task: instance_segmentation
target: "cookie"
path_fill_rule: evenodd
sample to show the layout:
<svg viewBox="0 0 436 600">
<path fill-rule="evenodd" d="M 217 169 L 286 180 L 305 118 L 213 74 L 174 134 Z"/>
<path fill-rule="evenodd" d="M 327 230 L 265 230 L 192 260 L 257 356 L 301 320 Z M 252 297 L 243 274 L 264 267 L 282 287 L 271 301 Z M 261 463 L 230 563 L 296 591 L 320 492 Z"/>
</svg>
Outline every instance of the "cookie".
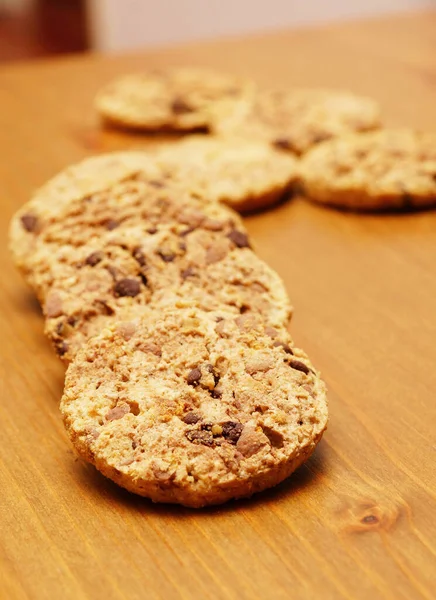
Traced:
<svg viewBox="0 0 436 600">
<path fill-rule="evenodd" d="M 238 139 L 222 139 L 210 136 L 190 136 L 180 141 L 169 145 L 158 152 L 158 160 L 175 176 L 188 183 L 190 189 L 211 200 L 223 202 L 241 212 L 268 207 L 281 199 L 289 192 L 297 177 L 297 163 L 293 157 L 273 148 L 268 143 Z"/>
<path fill-rule="evenodd" d="M 378 104 L 372 99 L 358 96 L 348 92 L 319 89 L 303 89 L 299 90 L 265 90 L 257 92 L 251 103 L 245 103 L 245 110 L 236 115 L 223 118 L 216 124 L 215 131 L 222 134 L 235 134 L 251 139 L 263 140 L 270 143 L 277 148 L 299 155 L 304 154 L 308 149 L 322 141 L 351 132 L 357 132 L 375 129 L 380 126 L 380 110 Z"/>
<path fill-rule="evenodd" d="M 176 131 L 190 131 L 198 129 L 210 129 L 217 118 L 221 119 L 238 112 L 240 108 L 253 93 L 254 87 L 252 82 L 234 76 L 218 73 L 211 70 L 198 68 L 175 68 L 125 76 L 109 84 L 98 94 L 95 103 L 98 113 L 108 122 L 126 128 L 153 131 L 171 130 Z"/>
<path fill-rule="evenodd" d="M 205 221 L 194 226 L 175 221 L 172 225 L 160 224 L 153 229 L 144 226 L 122 227 L 102 244 L 98 238 L 78 248 L 71 247 L 62 249 L 67 260 L 52 263 L 50 289 L 43 304 L 43 311 L 46 317 L 45 331 L 63 361 L 69 362 L 88 338 L 98 333 L 112 321 L 128 318 L 148 305 L 159 313 L 165 305 L 189 303 L 208 311 L 223 307 L 236 314 L 257 314 L 272 326 L 286 327 L 292 311 L 283 283 L 277 274 L 251 251 L 246 233 L 228 221 Z"/>
<path fill-rule="evenodd" d="M 320 144 L 306 155 L 302 163 L 301 175 L 304 192 L 308 198 L 320 203 L 357 210 L 376 210 L 436 206 L 436 134 L 420 133 L 408 130 L 382 130 L 378 132 L 356 135 L 352 135 Z"/>
<path fill-rule="evenodd" d="M 72 210 L 72 203 L 85 202 L 94 195 L 109 189 L 116 184 L 124 181 L 133 180 L 141 173 L 142 177 L 158 185 L 165 176 L 154 159 L 144 152 L 132 152 L 110 153 L 88 158 L 64 170 L 54 177 L 34 194 L 33 198 L 20 209 L 14 216 L 10 225 L 10 248 L 15 262 L 26 278 L 27 269 L 27 262 L 31 260 L 46 229 L 53 224 L 57 224 L 61 230 L 63 221 Z M 69 230 L 65 230 L 67 239 Z"/>
<path fill-rule="evenodd" d="M 156 319 L 146 318 L 112 325 L 84 346 L 68 369 L 61 410 L 67 431 L 78 453 L 106 476 L 130 491 L 158 502 L 176 503 L 192 507 L 221 503 L 233 498 L 246 497 L 277 484 L 286 478 L 311 455 L 328 423 L 325 386 L 305 354 L 294 346 L 287 332 L 267 327 L 252 316 L 235 316 L 224 311 L 206 313 L 194 308 L 163 311 Z"/>
</svg>

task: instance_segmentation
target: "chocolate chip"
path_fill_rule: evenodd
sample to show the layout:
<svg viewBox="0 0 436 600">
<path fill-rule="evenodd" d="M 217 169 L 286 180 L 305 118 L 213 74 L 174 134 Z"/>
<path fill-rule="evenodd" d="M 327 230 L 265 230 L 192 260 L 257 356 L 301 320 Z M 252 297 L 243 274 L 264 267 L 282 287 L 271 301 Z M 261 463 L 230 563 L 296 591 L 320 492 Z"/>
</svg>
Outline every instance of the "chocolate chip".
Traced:
<svg viewBox="0 0 436 600">
<path fill-rule="evenodd" d="M 248 236 L 244 233 L 238 230 L 234 229 L 227 236 L 238 248 L 251 247 L 248 238 Z"/>
<path fill-rule="evenodd" d="M 140 273 L 140 277 L 142 282 L 144 286 L 147 286 L 148 284 L 148 278 L 142 273 Z"/>
<path fill-rule="evenodd" d="M 209 431 L 190 430 L 185 433 L 186 438 L 193 443 L 200 444 L 208 446 L 213 446 L 214 444 L 213 434 Z"/>
<path fill-rule="evenodd" d="M 101 251 L 97 251 L 92 253 L 86 258 L 85 263 L 90 266 L 94 266 L 98 264 L 104 257 L 103 253 Z"/>
<path fill-rule="evenodd" d="M 190 371 L 187 376 L 187 381 L 189 385 L 195 385 L 200 381 L 201 377 L 201 370 L 197 367 L 196 367 Z"/>
<path fill-rule="evenodd" d="M 288 151 L 293 149 L 289 139 L 287 138 L 277 138 L 272 143 L 275 148 L 283 150 L 288 150 Z"/>
<path fill-rule="evenodd" d="M 182 420 L 183 420 L 183 422 L 190 425 L 191 424 L 196 424 L 201 418 L 198 414 L 193 411 L 189 411 L 191 412 L 186 413 Z"/>
<path fill-rule="evenodd" d="M 293 352 L 289 345 L 283 342 L 277 341 L 273 343 L 273 347 L 282 347 L 284 351 L 288 354 L 294 355 L 293 354 Z"/>
<path fill-rule="evenodd" d="M 197 228 L 193 227 L 188 227 L 188 228 L 180 232 L 179 235 L 182 237 L 184 237 L 195 230 Z"/>
<path fill-rule="evenodd" d="M 106 229 L 110 231 L 113 230 L 118 227 L 120 223 L 117 221 L 112 219 L 108 219 L 105 223 Z"/>
<path fill-rule="evenodd" d="M 67 322 L 70 326 L 74 327 L 77 324 L 78 318 L 72 315 L 67 318 Z"/>
<path fill-rule="evenodd" d="M 114 287 L 114 291 L 117 296 L 125 296 L 134 297 L 138 295 L 140 291 L 140 283 L 135 279 L 125 278 L 120 280 L 116 283 Z"/>
<path fill-rule="evenodd" d="M 29 232 L 35 232 L 35 231 L 37 227 L 38 221 L 37 217 L 31 214 L 26 214 L 21 216 L 21 222 L 24 229 Z"/>
<path fill-rule="evenodd" d="M 193 108 L 183 99 L 179 97 L 176 97 L 173 101 L 171 105 L 171 109 L 174 114 L 180 114 L 189 113 L 193 111 Z"/>
<path fill-rule="evenodd" d="M 191 266 L 181 271 L 181 275 L 182 279 L 186 279 L 189 277 L 196 275 L 196 273 L 193 267 Z"/>
<path fill-rule="evenodd" d="M 103 314 L 105 314 L 108 316 L 112 316 L 115 312 L 113 308 L 104 300 L 100 299 L 96 299 L 95 302 L 101 309 Z"/>
<path fill-rule="evenodd" d="M 310 370 L 304 363 L 300 361 L 295 359 L 291 359 L 289 363 L 290 367 L 293 369 L 298 370 L 306 374 L 307 374 L 311 371 Z"/>
<path fill-rule="evenodd" d="M 158 250 L 157 253 L 162 259 L 165 262 L 172 262 L 174 259 L 176 255 L 172 252 L 170 251 Z"/>
<path fill-rule="evenodd" d="M 242 423 L 229 421 L 222 423 L 223 432 L 222 434 L 226 440 L 232 443 L 236 444 L 241 434 L 243 429 Z"/>
<path fill-rule="evenodd" d="M 57 354 L 61 357 L 65 355 L 65 354 L 68 350 L 68 345 L 67 343 L 62 341 L 57 341 L 55 347 Z"/>
<path fill-rule="evenodd" d="M 133 258 L 137 261 L 140 266 L 145 266 L 146 264 L 146 259 L 141 247 L 137 246 L 133 250 L 132 254 Z"/>
<path fill-rule="evenodd" d="M 156 226 L 153 226 L 149 228 L 145 231 L 151 235 L 153 235 L 157 233 L 158 229 Z"/>
</svg>

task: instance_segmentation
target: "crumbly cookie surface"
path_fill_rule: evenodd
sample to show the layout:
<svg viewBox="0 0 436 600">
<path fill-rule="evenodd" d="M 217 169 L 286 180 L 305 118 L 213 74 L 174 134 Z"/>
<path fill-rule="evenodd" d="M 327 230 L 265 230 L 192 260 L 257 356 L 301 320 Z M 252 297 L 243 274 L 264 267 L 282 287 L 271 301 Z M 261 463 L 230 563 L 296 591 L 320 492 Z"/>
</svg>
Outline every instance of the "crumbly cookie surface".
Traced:
<svg viewBox="0 0 436 600">
<path fill-rule="evenodd" d="M 99 193 L 109 190 L 116 185 L 140 177 L 158 186 L 169 177 L 146 152 L 131 152 L 110 153 L 88 158 L 63 170 L 44 185 L 33 196 L 14 216 L 10 225 L 10 248 L 15 262 L 26 277 L 27 264 L 43 239 L 46 230 L 57 225 L 58 229 L 64 229 L 64 237 L 68 237 L 68 230 L 63 227 L 63 220 L 71 215 L 75 210 L 81 212 L 80 203 L 84 206 L 90 198 L 98 197 Z"/>
<path fill-rule="evenodd" d="M 420 133 L 409 130 L 382 130 L 377 132 L 349 136 L 324 143 L 315 148 L 304 157 L 301 169 L 302 186 L 308 198 L 321 203 L 358 210 L 369 210 L 431 206 L 436 204 L 436 134 Z"/>
<path fill-rule="evenodd" d="M 194 308 L 163 311 L 156 319 L 146 318 L 112 325 L 86 344 L 68 369 L 61 409 L 68 434 L 80 455 L 108 477 L 129 490 L 158 502 L 171 502 L 196 507 L 220 503 L 232 498 L 244 497 L 279 483 L 309 457 L 326 427 L 327 409 L 324 384 L 303 352 L 295 348 L 287 333 L 264 325 L 253 316 L 243 315 L 237 317 L 224 311 L 206 313 Z"/>
<path fill-rule="evenodd" d="M 308 149 L 322 141 L 351 132 L 372 130 L 380 127 L 380 108 L 374 100 L 347 92 L 319 89 L 299 89 L 294 90 L 264 90 L 256 93 L 252 102 L 245 104 L 245 110 L 218 122 L 215 129 L 218 133 L 227 134 L 231 133 L 244 136 L 248 139 L 264 140 L 276 147 L 299 155 L 304 154 Z"/>
<path fill-rule="evenodd" d="M 194 226 L 184 222 L 157 226 L 153 229 L 141 226 L 121 228 L 103 245 L 99 239 L 78 248 L 62 248 L 67 260 L 61 263 L 57 261 L 52 264 L 49 274 L 51 282 L 43 307 L 46 319 L 45 332 L 64 361 L 70 361 L 87 338 L 98 333 L 111 321 L 123 319 L 140 312 L 147 305 L 159 312 L 166 304 L 189 302 L 207 311 L 223 307 L 237 314 L 258 314 L 271 325 L 286 327 L 292 310 L 281 278 L 251 251 L 246 233 L 227 221 L 205 221 Z"/>
<path fill-rule="evenodd" d="M 201 68 L 174 68 L 169 69 L 125 76 L 109 84 L 98 95 L 95 102 L 96 108 L 101 116 L 112 123 L 120 126 L 146 130 L 171 130 L 188 131 L 198 129 L 210 129 L 216 119 L 221 119 L 239 112 L 240 108 L 253 93 L 254 87 L 252 82 L 236 77 Z"/>
<path fill-rule="evenodd" d="M 158 160 L 168 171 L 189 184 L 189 188 L 212 200 L 224 202 L 240 212 L 267 207 L 277 202 L 289 192 L 297 177 L 297 163 L 294 157 L 274 149 L 267 142 L 234 138 L 220 138 L 209 136 L 191 136 L 167 146 L 158 152 Z"/>
</svg>

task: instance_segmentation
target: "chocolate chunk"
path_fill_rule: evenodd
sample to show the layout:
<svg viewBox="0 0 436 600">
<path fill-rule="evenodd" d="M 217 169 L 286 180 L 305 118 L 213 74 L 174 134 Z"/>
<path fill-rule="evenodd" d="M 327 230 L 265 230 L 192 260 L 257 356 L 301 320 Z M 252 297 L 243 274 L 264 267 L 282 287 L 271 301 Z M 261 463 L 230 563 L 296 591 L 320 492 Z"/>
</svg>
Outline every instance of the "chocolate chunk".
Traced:
<svg viewBox="0 0 436 600">
<path fill-rule="evenodd" d="M 190 371 L 187 376 L 187 381 L 189 385 L 195 385 L 200 381 L 202 374 L 201 375 L 201 370 L 197 367 L 196 367 Z"/>
<path fill-rule="evenodd" d="M 90 266 L 94 266 L 98 264 L 104 258 L 104 254 L 100 251 L 97 251 L 92 253 L 86 258 L 85 263 Z"/>
<path fill-rule="evenodd" d="M 140 291 L 140 283 L 135 279 L 125 278 L 120 280 L 116 283 L 114 287 L 114 291 L 117 296 L 125 296 L 134 297 L 138 295 Z"/>
<path fill-rule="evenodd" d="M 37 227 L 38 221 L 37 217 L 31 214 L 26 214 L 21 216 L 21 222 L 24 229 L 29 232 L 35 232 L 35 231 Z"/>
<path fill-rule="evenodd" d="M 198 414 L 193 411 L 189 411 L 191 412 L 186 413 L 182 420 L 183 420 L 184 423 L 189 424 L 196 424 L 201 418 Z"/>
<path fill-rule="evenodd" d="M 70 326 L 74 327 L 77 323 L 78 320 L 77 317 L 71 315 L 67 318 L 67 322 Z"/>
<path fill-rule="evenodd" d="M 284 437 L 280 432 L 275 430 L 268 426 L 262 425 L 262 430 L 268 439 L 272 447 L 279 448 L 283 447 L 284 443 Z"/>
<path fill-rule="evenodd" d="M 66 342 L 58 340 L 60 341 L 56 342 L 55 349 L 57 354 L 61 357 L 65 355 L 65 354 L 68 350 L 68 345 Z"/>
<path fill-rule="evenodd" d="M 310 370 L 304 363 L 300 361 L 295 359 L 291 359 L 289 363 L 290 367 L 296 370 L 298 370 L 306 374 L 307 374 L 311 371 Z"/>
<path fill-rule="evenodd" d="M 115 408 L 110 409 L 106 415 L 106 420 L 109 421 L 117 420 L 123 418 L 126 414 L 130 412 L 130 410 L 129 406 L 125 405 L 122 405 L 118 406 L 113 407 Z"/>
<path fill-rule="evenodd" d="M 156 226 L 153 226 L 149 228 L 145 231 L 151 235 L 153 235 L 157 233 L 158 229 Z"/>
<path fill-rule="evenodd" d="M 193 112 L 193 108 L 182 98 L 180 97 L 176 97 L 173 101 L 171 105 L 171 109 L 174 114 L 181 114 Z"/>
<path fill-rule="evenodd" d="M 182 237 L 184 237 L 195 230 L 197 228 L 193 227 L 188 227 L 188 228 L 180 232 L 179 235 Z"/>
<path fill-rule="evenodd" d="M 285 352 L 289 354 L 293 355 L 293 352 L 289 345 L 283 342 L 277 341 L 273 343 L 273 347 L 282 347 Z"/>
<path fill-rule="evenodd" d="M 196 273 L 193 267 L 191 266 L 181 271 L 181 275 L 182 279 L 186 279 L 189 277 L 196 275 Z"/>
<path fill-rule="evenodd" d="M 170 251 L 158 250 L 157 253 L 162 259 L 165 262 L 172 262 L 174 259 L 176 255 L 172 252 Z"/>
<path fill-rule="evenodd" d="M 105 223 L 106 229 L 111 231 L 118 227 L 120 223 L 117 221 L 112 219 L 108 219 Z"/>
<path fill-rule="evenodd" d="M 100 299 L 95 299 L 95 304 L 101 308 L 103 314 L 105 314 L 109 316 L 112 316 L 115 312 L 111 306 L 104 300 Z"/>
<path fill-rule="evenodd" d="M 222 390 L 218 384 L 211 392 L 210 392 L 212 397 L 216 399 L 218 399 L 222 397 Z"/>
<path fill-rule="evenodd" d="M 243 425 L 238 422 L 229 421 L 222 423 L 223 434 L 224 438 L 231 443 L 236 444 L 241 434 L 243 429 Z"/>
<path fill-rule="evenodd" d="M 186 438 L 193 443 L 200 444 L 208 446 L 213 446 L 214 444 L 213 434 L 209 431 L 190 430 L 185 433 Z"/>
<path fill-rule="evenodd" d="M 292 145 L 289 139 L 287 138 L 278 138 L 274 140 L 272 144 L 275 148 L 283 150 L 288 150 L 288 151 L 293 149 Z"/>
<path fill-rule="evenodd" d="M 141 247 L 137 246 L 133 250 L 132 254 L 133 258 L 137 261 L 140 266 L 145 266 L 146 264 L 146 259 Z"/>
<path fill-rule="evenodd" d="M 147 286 L 148 282 L 148 279 L 144 274 L 140 273 L 140 277 L 142 282 L 144 286 Z"/>
<path fill-rule="evenodd" d="M 238 248 L 251 247 L 248 238 L 248 236 L 244 233 L 238 230 L 234 229 L 227 236 Z"/>
</svg>

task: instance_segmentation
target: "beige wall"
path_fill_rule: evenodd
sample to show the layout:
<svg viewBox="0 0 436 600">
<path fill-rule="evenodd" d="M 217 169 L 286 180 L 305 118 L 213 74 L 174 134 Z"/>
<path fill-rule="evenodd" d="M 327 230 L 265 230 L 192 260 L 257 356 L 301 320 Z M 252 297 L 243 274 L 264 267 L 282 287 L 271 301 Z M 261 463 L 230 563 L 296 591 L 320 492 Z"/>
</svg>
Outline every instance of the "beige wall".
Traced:
<svg viewBox="0 0 436 600">
<path fill-rule="evenodd" d="M 383 13 L 417 9 L 425 7 L 436 6 L 436 0 L 89 0 L 90 23 L 94 46 L 98 49 L 106 51 L 124 50 L 142 47 L 258 31 L 265 29 L 284 28 L 298 25 L 374 15 Z"/>
</svg>

